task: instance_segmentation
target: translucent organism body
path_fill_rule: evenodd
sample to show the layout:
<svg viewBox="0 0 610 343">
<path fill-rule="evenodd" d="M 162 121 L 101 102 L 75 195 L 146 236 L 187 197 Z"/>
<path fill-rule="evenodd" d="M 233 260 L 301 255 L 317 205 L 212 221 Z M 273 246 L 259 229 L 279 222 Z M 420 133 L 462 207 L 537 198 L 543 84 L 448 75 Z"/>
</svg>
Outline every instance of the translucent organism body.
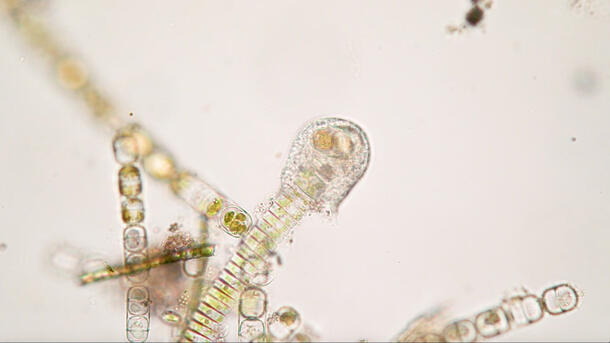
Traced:
<svg viewBox="0 0 610 343">
<path fill-rule="evenodd" d="M 182 338 L 187 341 L 211 341 L 217 327 L 234 306 L 243 290 L 248 286 L 251 279 L 265 270 L 269 258 L 275 255 L 276 247 L 307 213 L 336 213 L 338 206 L 365 172 L 369 163 L 370 148 L 366 134 L 355 124 L 346 120 L 335 118 L 323 118 L 308 123 L 298 135 L 293 143 L 286 163 L 281 175 L 281 188 L 273 198 L 270 206 L 258 219 L 256 223 L 243 237 L 235 253 L 208 290 L 202 294 L 198 307 L 189 317 Z"/>
</svg>

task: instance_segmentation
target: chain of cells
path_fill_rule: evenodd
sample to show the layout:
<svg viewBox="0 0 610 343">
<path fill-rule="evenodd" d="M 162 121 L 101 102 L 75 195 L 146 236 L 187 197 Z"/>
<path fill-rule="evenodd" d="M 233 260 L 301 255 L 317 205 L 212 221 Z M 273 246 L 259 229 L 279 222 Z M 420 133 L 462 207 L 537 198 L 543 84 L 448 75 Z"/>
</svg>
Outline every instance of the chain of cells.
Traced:
<svg viewBox="0 0 610 343">
<path fill-rule="evenodd" d="M 545 314 L 555 316 L 571 312 L 579 305 L 581 296 L 575 287 L 567 283 L 563 283 L 546 288 L 539 297 L 525 290 L 518 294 L 506 298 L 498 305 L 478 313 L 470 318 L 456 320 L 443 327 L 437 323 L 439 321 L 436 315 L 423 316 L 410 325 L 393 340 L 397 342 L 474 342 L 492 338 L 506 333 L 513 329 L 530 325 L 543 319 Z"/>
</svg>

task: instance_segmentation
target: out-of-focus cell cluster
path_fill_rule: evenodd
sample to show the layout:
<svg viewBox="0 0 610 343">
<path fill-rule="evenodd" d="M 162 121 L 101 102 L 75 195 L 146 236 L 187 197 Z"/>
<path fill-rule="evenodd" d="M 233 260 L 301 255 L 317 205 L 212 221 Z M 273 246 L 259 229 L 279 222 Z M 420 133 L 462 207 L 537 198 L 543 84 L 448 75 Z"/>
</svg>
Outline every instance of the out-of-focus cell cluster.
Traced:
<svg viewBox="0 0 610 343">
<path fill-rule="evenodd" d="M 543 319 L 545 313 L 553 316 L 569 312 L 577 308 L 580 298 L 579 293 L 576 288 L 568 284 L 561 284 L 545 289 L 540 297 L 526 291 L 506 298 L 499 305 L 478 313 L 470 318 L 456 320 L 444 326 L 441 316 L 437 313 L 420 317 L 414 321 L 393 340 L 399 342 L 473 342 L 492 338 L 504 334 L 513 329 L 533 324 Z"/>
</svg>

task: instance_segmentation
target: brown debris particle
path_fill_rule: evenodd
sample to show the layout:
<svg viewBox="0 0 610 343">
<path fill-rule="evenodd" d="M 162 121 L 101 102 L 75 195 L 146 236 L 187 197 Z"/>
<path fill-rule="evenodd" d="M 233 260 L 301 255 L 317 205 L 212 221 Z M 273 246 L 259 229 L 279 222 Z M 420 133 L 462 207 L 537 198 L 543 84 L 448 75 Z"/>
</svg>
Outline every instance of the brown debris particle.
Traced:
<svg viewBox="0 0 610 343">
<path fill-rule="evenodd" d="M 172 234 L 168 236 L 165 240 L 162 245 L 162 249 L 166 252 L 170 252 L 179 250 L 184 249 L 195 243 L 194 240 L 188 233 L 178 231 L 178 232 Z"/>
<path fill-rule="evenodd" d="M 174 232 L 178 231 L 180 227 L 178 223 L 172 223 L 168 229 L 169 232 Z"/>
<path fill-rule="evenodd" d="M 475 5 L 467 12 L 465 18 L 467 23 L 471 25 L 471 26 L 475 26 L 479 23 L 480 23 L 484 16 L 484 11 L 477 5 Z"/>
</svg>

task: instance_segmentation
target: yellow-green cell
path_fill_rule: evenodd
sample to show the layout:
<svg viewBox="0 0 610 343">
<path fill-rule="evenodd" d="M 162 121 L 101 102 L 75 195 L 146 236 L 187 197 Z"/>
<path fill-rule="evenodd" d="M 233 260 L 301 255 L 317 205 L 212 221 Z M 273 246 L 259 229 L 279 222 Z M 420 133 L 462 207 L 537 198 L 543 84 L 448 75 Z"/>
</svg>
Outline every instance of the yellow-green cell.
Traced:
<svg viewBox="0 0 610 343">
<path fill-rule="evenodd" d="M 238 290 L 243 289 L 244 285 L 241 281 L 235 278 L 229 274 L 223 271 L 222 275 L 219 277 L 229 285 Z"/>
<path fill-rule="evenodd" d="M 229 307 L 213 297 L 209 293 L 204 296 L 203 301 L 204 301 L 218 311 L 224 314 L 228 313 L 230 309 Z"/>
<path fill-rule="evenodd" d="M 223 203 L 222 199 L 219 198 L 215 198 L 207 207 L 206 212 L 206 216 L 208 217 L 212 217 L 216 215 L 221 210 Z"/>
<path fill-rule="evenodd" d="M 219 313 L 206 304 L 202 301 L 199 305 L 198 310 L 200 311 L 212 319 L 217 322 L 220 322 L 224 320 L 224 315 Z"/>
<path fill-rule="evenodd" d="M 216 288 L 215 289 L 214 287 L 210 289 L 209 293 L 220 301 L 229 306 L 232 307 L 235 300 L 231 298 L 226 296 L 226 295 Z"/>
<path fill-rule="evenodd" d="M 232 288 L 228 286 L 224 283 L 218 279 L 214 281 L 213 286 L 219 289 L 227 295 L 233 299 L 236 299 L 239 295 L 237 291 L 236 291 Z"/>
<path fill-rule="evenodd" d="M 245 271 L 250 274 L 256 274 L 256 270 L 253 265 L 252 265 L 245 260 L 237 254 L 232 257 L 232 261 Z"/>
</svg>

